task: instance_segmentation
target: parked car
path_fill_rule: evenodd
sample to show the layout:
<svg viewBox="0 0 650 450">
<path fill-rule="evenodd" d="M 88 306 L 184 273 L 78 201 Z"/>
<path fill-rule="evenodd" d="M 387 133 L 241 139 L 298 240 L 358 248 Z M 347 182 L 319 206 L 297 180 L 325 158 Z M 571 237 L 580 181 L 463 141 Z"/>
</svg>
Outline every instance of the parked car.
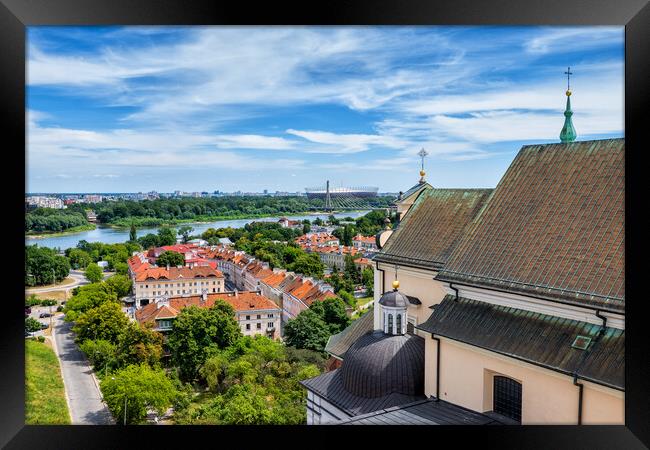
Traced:
<svg viewBox="0 0 650 450">
<path fill-rule="evenodd" d="M 41 324 L 41 329 L 44 330 L 50 327 L 49 326 L 49 325 L 44 323 Z"/>
<path fill-rule="evenodd" d="M 39 318 L 48 318 L 52 316 L 53 314 L 48 313 L 44 312 L 39 315 Z"/>
<path fill-rule="evenodd" d="M 31 314 L 31 307 L 27 306 L 25 306 L 25 316 L 27 316 Z"/>
</svg>

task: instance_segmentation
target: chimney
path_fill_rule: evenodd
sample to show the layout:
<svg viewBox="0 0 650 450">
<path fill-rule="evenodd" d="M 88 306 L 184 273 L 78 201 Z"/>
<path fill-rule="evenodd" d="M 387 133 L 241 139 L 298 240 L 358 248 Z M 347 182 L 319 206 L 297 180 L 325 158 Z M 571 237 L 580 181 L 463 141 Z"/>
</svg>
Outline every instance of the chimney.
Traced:
<svg viewBox="0 0 650 450">
<path fill-rule="evenodd" d="M 234 293 L 236 298 L 238 298 L 238 290 L 236 289 L 235 288 Z"/>
<path fill-rule="evenodd" d="M 168 263 L 166 267 L 167 271 L 171 270 L 170 269 L 170 265 Z"/>
<path fill-rule="evenodd" d="M 203 303 L 207 301 L 208 295 L 208 291 L 207 289 L 203 289 L 201 295 L 201 302 Z"/>
</svg>

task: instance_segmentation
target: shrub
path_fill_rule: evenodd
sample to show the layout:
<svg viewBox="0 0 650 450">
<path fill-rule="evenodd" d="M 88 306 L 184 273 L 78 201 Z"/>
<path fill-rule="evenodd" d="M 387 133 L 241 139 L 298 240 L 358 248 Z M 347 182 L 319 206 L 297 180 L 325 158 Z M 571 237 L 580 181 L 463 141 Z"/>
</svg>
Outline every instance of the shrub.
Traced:
<svg viewBox="0 0 650 450">
<path fill-rule="evenodd" d="M 38 342 L 44 343 L 45 341 L 45 337 L 43 336 L 38 336 L 37 338 Z"/>
</svg>

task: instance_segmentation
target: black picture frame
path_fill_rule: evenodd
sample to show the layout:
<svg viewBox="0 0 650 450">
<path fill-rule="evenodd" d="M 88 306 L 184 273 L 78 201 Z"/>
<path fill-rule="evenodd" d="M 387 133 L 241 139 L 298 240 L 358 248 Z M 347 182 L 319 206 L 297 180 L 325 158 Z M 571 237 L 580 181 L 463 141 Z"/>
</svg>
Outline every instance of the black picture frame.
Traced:
<svg viewBox="0 0 650 450">
<path fill-rule="evenodd" d="M 403 446 L 440 445 L 447 441 L 456 447 L 471 441 L 483 446 L 505 448 L 635 449 L 650 446 L 650 353 L 644 328 L 648 320 L 642 309 L 647 300 L 642 296 L 643 268 L 642 252 L 645 248 L 647 222 L 643 220 L 645 193 L 643 156 L 649 151 L 641 134 L 647 129 L 647 107 L 650 103 L 648 84 L 650 69 L 650 6 L 646 0 L 548 0 L 501 0 L 389 1 L 385 0 L 284 3 L 270 2 L 250 3 L 168 0 L 0 0 L 0 83 L 4 157 L 4 179 L 25 173 L 25 159 L 19 150 L 25 147 L 25 27 L 33 25 L 271 25 L 358 25 L 375 24 L 398 25 L 625 25 L 626 249 L 626 289 L 628 300 L 626 308 L 626 371 L 625 426 L 569 426 L 421 427 L 405 432 L 388 427 L 357 427 L 352 430 L 341 427 L 204 427 L 28 426 L 24 424 L 24 340 L 22 334 L 22 303 L 16 300 L 24 294 L 22 266 L 23 245 L 17 237 L 25 233 L 20 213 L 25 210 L 19 181 L 4 183 L 11 193 L 4 198 L 12 220 L 5 222 L 5 242 L 17 243 L 5 265 L 6 294 L 5 319 L 2 327 L 0 375 L 0 445 L 10 448 L 116 448 L 154 446 L 167 449 L 175 439 L 181 445 L 198 446 L 198 438 L 211 445 L 311 446 L 318 444 L 332 446 L 372 438 L 383 446 L 391 440 Z M 233 437 L 240 443 L 225 443 Z"/>
</svg>

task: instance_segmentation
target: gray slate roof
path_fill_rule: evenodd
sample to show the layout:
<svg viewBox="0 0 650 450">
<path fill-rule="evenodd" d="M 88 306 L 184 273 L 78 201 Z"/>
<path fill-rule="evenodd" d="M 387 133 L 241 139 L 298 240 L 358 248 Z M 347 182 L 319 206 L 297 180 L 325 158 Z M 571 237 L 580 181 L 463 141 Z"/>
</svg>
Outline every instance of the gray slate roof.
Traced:
<svg viewBox="0 0 650 450">
<path fill-rule="evenodd" d="M 341 381 L 341 369 L 337 369 L 313 378 L 301 381 L 302 385 L 314 392 L 351 416 L 354 416 L 388 408 L 394 406 L 407 404 L 419 400 L 426 399 L 424 395 L 413 396 L 394 393 L 382 397 L 368 398 L 354 395 L 345 390 Z"/>
<path fill-rule="evenodd" d="M 334 424 L 351 425 L 499 425 L 500 423 L 488 416 L 441 400 L 427 399 L 403 405 L 384 409 L 370 413 L 353 417 L 349 419 L 337 422 Z"/>
<path fill-rule="evenodd" d="M 337 357 L 342 358 L 345 353 L 361 336 L 373 330 L 374 322 L 374 316 L 373 311 L 369 311 L 359 318 L 351 323 L 349 326 L 337 334 L 330 336 L 325 348 L 325 351 Z"/>
<path fill-rule="evenodd" d="M 460 297 L 456 302 L 453 295 L 448 295 L 435 308 L 428 320 L 416 327 L 421 330 L 495 352 L 569 375 L 573 375 L 576 370 L 580 378 L 620 390 L 624 390 L 624 330 L 605 327 L 603 336 L 596 338 L 603 327 L 599 325 L 468 299 Z M 572 344 L 578 335 L 591 338 L 590 346 L 585 350 L 573 348 Z"/>
<path fill-rule="evenodd" d="M 395 289 L 395 290 L 384 293 L 381 297 L 378 302 L 380 305 L 389 307 L 406 308 L 411 302 L 407 296 Z"/>
</svg>

